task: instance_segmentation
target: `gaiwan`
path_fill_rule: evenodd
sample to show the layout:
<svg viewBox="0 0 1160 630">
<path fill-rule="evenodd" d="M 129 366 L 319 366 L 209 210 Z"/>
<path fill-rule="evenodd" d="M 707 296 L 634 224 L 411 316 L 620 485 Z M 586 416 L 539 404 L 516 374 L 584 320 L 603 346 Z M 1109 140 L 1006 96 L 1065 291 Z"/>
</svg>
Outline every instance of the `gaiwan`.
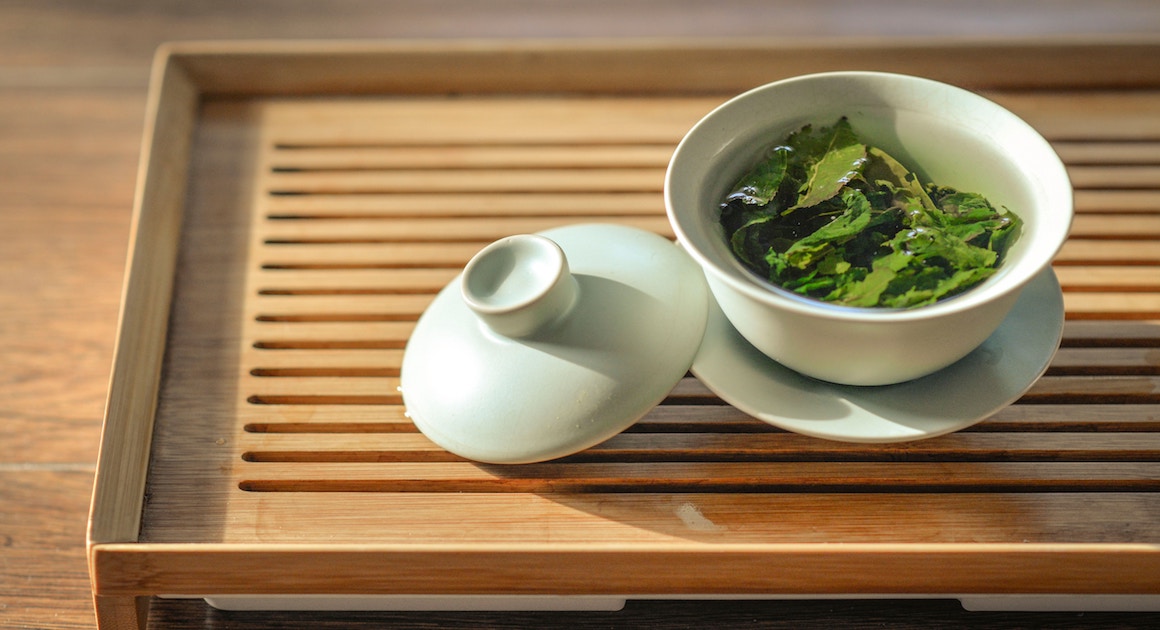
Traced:
<svg viewBox="0 0 1160 630">
<path fill-rule="evenodd" d="M 720 221 L 733 254 L 751 271 L 776 286 L 802 296 L 851 307 L 911 308 L 931 304 L 964 292 L 996 273 L 1010 246 L 1019 236 L 1023 221 L 1007 208 L 995 208 L 981 193 L 960 191 L 926 180 L 884 150 L 864 143 L 846 117 L 829 126 L 807 125 L 770 147 L 753 167 L 740 178 L 720 204 Z"/>
<path fill-rule="evenodd" d="M 947 84 L 918 77 L 876 72 L 834 72 L 795 77 L 760 86 L 727 100 L 694 124 L 675 150 L 664 183 L 668 216 L 680 244 L 701 266 L 721 312 L 748 343 L 775 362 L 814 379 L 847 385 L 890 385 L 920 378 L 948 367 L 977 348 L 1005 321 L 1025 287 L 1049 268 L 1066 237 L 1073 214 L 1072 191 L 1064 165 L 1045 138 L 1018 116 L 980 95 Z"/>
</svg>

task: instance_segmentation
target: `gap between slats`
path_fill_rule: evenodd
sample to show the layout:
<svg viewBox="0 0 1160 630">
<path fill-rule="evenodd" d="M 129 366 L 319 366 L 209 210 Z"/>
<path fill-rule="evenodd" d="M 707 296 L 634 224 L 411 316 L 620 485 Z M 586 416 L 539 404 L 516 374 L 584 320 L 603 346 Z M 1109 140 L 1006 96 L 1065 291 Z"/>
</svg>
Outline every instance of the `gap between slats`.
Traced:
<svg viewBox="0 0 1160 630">
<path fill-rule="evenodd" d="M 442 170 L 567 168 L 572 169 L 599 168 L 664 168 L 674 149 L 673 143 L 662 143 L 530 144 L 526 143 L 450 144 L 382 144 L 371 146 L 276 146 L 270 161 L 271 171 L 280 173 L 299 172 L 353 171 L 429 168 Z"/>
<path fill-rule="evenodd" d="M 622 433 L 599 445 L 562 459 L 557 463 L 634 462 L 849 462 L 1068 462 L 1091 461 L 1126 462 L 1160 462 L 1160 433 L 1076 433 L 1058 432 L 1047 434 L 969 432 L 898 444 L 865 445 L 821 440 L 786 432 L 749 433 L 636 433 Z M 287 435 L 257 434 L 245 444 L 242 459 L 247 462 L 388 463 L 415 461 L 464 461 L 430 442 L 420 434 L 381 434 Z"/>
<path fill-rule="evenodd" d="M 1143 321 L 1135 322 L 1113 321 L 1065 321 L 1063 337 L 1061 341 L 1061 348 L 1094 348 L 1098 347 L 1121 348 L 1126 347 L 1149 348 L 1160 348 L 1160 321 Z"/>
<path fill-rule="evenodd" d="M 1077 405 L 1098 404 L 1160 404 L 1160 376 L 1043 376 L 1018 400 L 1022 404 L 1073 404 Z M 681 401 L 685 404 L 720 404 L 714 394 L 694 377 L 681 380 L 668 399 L 674 402 Z"/>
<path fill-rule="evenodd" d="M 1035 405 L 1013 404 L 980 423 L 966 428 L 961 432 L 1024 432 L 1045 433 L 1160 432 L 1160 405 L 1136 404 L 1092 404 L 1077 408 L 1073 405 L 1048 403 Z M 416 433 L 418 428 L 405 416 L 403 406 L 316 405 L 312 406 L 269 406 L 241 410 L 244 433 L 277 434 L 319 434 Z M 754 433 L 785 432 L 783 430 L 753 418 L 730 406 L 690 406 L 671 404 L 658 407 L 627 429 L 626 433 Z"/>
<path fill-rule="evenodd" d="M 533 169 L 487 169 L 458 171 L 446 169 L 382 171 L 348 171 L 293 173 L 271 173 L 267 175 L 268 194 L 272 196 L 331 194 L 355 195 L 393 193 L 415 193 L 438 194 L 442 192 L 455 193 L 548 193 L 561 194 L 602 192 L 606 193 L 659 192 L 663 189 L 664 172 L 663 168 L 595 168 L 578 170 L 553 168 Z"/>
<path fill-rule="evenodd" d="M 333 350 L 302 351 L 288 350 L 252 356 L 248 363 L 255 366 L 249 371 L 252 376 L 268 378 L 387 376 L 398 376 L 402 362 L 403 350 L 396 349 L 371 352 Z M 1160 347 L 1064 347 L 1057 352 L 1047 372 L 1047 376 L 1129 376 L 1160 375 Z"/>
<path fill-rule="evenodd" d="M 664 215 L 663 199 L 654 192 L 608 192 L 560 194 L 542 193 L 460 193 L 441 191 L 425 193 L 364 194 L 360 195 L 320 194 L 270 197 L 266 203 L 266 218 L 273 221 L 308 220 L 391 220 L 440 217 L 449 218 L 571 215 L 595 220 L 605 217 Z"/>
<path fill-rule="evenodd" d="M 1160 492 L 1160 464 L 1153 462 L 844 462 L 685 462 L 581 463 L 559 462 L 513 466 L 496 466 L 462 462 L 410 462 L 378 464 L 314 462 L 270 463 L 261 464 L 246 462 L 239 466 L 239 489 L 254 492 L 529 492 L 533 493 L 656 492 L 874 492 L 1063 492 L 1086 491 L 1115 492 Z"/>
<path fill-rule="evenodd" d="M 591 221 L 588 217 L 564 216 L 531 217 L 476 219 L 413 219 L 405 221 L 337 221 L 279 222 L 266 231 L 264 245 L 274 246 L 302 244 L 344 246 L 354 244 L 406 243 L 424 242 L 429 243 L 469 243 L 488 242 L 515 234 L 536 232 Z M 604 222 L 640 228 L 674 238 L 671 226 L 665 216 L 611 217 Z M 278 256 L 278 251 L 270 251 L 264 257 Z"/>
<path fill-rule="evenodd" d="M 245 399 L 253 405 L 399 405 L 403 402 L 396 378 L 335 378 L 308 377 L 293 379 L 264 379 L 263 385 Z M 1160 404 L 1160 376 L 1046 376 L 1039 379 L 1018 401 L 1023 404 Z M 702 405 L 713 406 L 722 404 L 720 399 L 695 378 L 685 377 L 668 395 L 661 404 Z"/>
</svg>

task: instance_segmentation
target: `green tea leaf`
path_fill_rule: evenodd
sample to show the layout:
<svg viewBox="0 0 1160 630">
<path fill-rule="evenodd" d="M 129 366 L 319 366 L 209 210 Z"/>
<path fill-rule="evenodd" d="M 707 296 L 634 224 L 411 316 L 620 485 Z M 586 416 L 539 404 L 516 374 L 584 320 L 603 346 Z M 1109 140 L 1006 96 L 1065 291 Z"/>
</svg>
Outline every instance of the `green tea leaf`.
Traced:
<svg viewBox="0 0 1160 630">
<path fill-rule="evenodd" d="M 791 212 L 800 208 L 815 206 L 837 195 L 846 185 L 859 176 L 866 163 L 866 147 L 859 142 L 848 121 L 844 117 L 828 130 L 825 150 L 820 158 L 812 162 L 807 179 L 798 189 L 799 195 L 797 202 L 784 212 Z"/>
<path fill-rule="evenodd" d="M 847 306 L 870 307 L 877 305 L 881 294 L 895 277 L 897 272 L 887 268 L 880 268 L 872 271 L 862 280 L 852 284 L 839 296 L 835 296 L 834 301 Z"/>
<path fill-rule="evenodd" d="M 1009 250 L 1011 245 L 1018 239 L 1021 233 L 1023 222 L 1017 215 L 1006 211 L 1002 217 L 1007 220 L 1004 224 L 996 228 L 990 235 L 988 241 L 988 248 L 998 253 L 998 261 L 1001 262 L 1005 253 Z"/>
<path fill-rule="evenodd" d="M 991 268 L 975 268 L 957 271 L 949 276 L 944 273 L 932 273 L 928 275 L 938 276 L 937 284 L 930 288 L 919 288 L 919 282 L 915 282 L 903 293 L 883 298 L 880 305 L 895 308 L 910 308 L 932 304 L 940 299 L 956 294 L 982 281 L 994 273 L 995 269 Z"/>
<path fill-rule="evenodd" d="M 869 224 L 871 217 L 870 206 L 864 195 L 856 189 L 848 189 L 843 192 L 842 201 L 846 209 L 832 221 L 790 246 L 785 255 L 789 264 L 800 269 L 804 269 L 820 260 L 837 245 L 853 238 Z"/>
<path fill-rule="evenodd" d="M 939 199 L 938 203 L 941 209 L 947 214 L 970 221 L 986 220 L 999 214 L 983 196 L 976 193 L 966 193 L 943 188 L 944 193 Z"/>
<path fill-rule="evenodd" d="M 730 241 L 731 247 L 735 255 L 744 263 L 751 266 L 755 266 L 758 260 L 764 257 L 765 253 L 769 248 L 760 231 L 761 226 L 768 223 L 775 218 L 770 215 L 757 215 L 732 233 Z M 761 256 L 754 256 L 755 252 L 761 252 Z"/>
<path fill-rule="evenodd" d="M 731 198 L 738 199 L 749 205 L 764 205 L 770 203 L 777 193 L 786 175 L 791 149 L 786 146 L 775 146 L 767 152 L 764 158 L 740 180 Z"/>
<path fill-rule="evenodd" d="M 833 301 L 850 306 L 871 307 L 877 305 L 883 292 L 888 288 L 902 270 L 910 266 L 915 261 L 914 257 L 904 252 L 894 251 L 875 260 L 869 273 L 861 280 L 850 285 L 842 295 L 836 296 Z"/>
<path fill-rule="evenodd" d="M 831 253 L 817 263 L 817 270 L 819 274 L 828 275 L 840 275 L 849 271 L 852 266 L 850 262 L 845 259 L 845 252 L 840 249 L 829 252 Z"/>
</svg>

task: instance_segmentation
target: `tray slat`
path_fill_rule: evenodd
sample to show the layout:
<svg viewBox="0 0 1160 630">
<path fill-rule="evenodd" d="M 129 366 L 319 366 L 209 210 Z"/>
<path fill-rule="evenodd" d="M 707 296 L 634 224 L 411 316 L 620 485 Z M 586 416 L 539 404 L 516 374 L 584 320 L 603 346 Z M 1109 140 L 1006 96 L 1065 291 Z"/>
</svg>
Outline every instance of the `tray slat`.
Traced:
<svg viewBox="0 0 1160 630">
<path fill-rule="evenodd" d="M 231 68 L 216 51 L 174 55 L 203 86 L 187 165 L 189 189 L 160 206 L 183 209 L 156 409 L 152 435 L 138 527 L 93 528 L 94 588 L 113 611 L 131 608 L 120 598 L 167 592 L 408 592 L 600 593 L 605 588 L 657 589 L 663 593 L 916 592 L 1027 592 L 1156 592 L 1160 571 L 1160 132 L 1160 78 L 1087 80 L 1082 91 L 1025 73 L 988 84 L 978 68 L 957 67 L 979 90 L 1023 115 L 1058 147 L 1077 185 L 1078 220 L 1056 263 L 1068 312 L 1062 348 L 1046 374 L 1021 400 L 966 431 L 916 443 L 872 446 L 825 442 L 772 428 L 725 404 L 690 376 L 631 430 L 572 458 L 532 466 L 498 467 L 463 461 L 431 444 L 407 419 L 397 387 L 405 342 L 423 310 L 475 252 L 497 237 L 596 220 L 638 226 L 671 237 L 661 194 L 665 163 L 685 131 L 708 110 L 745 86 L 749 74 L 691 84 L 652 76 L 633 96 L 609 96 L 631 64 L 641 74 L 656 69 L 627 50 L 610 56 L 624 63 L 606 83 L 590 74 L 572 90 L 537 91 L 516 78 L 487 89 L 456 72 L 472 89 L 453 95 L 454 85 L 387 78 L 366 92 L 361 62 L 337 81 L 359 97 L 316 92 L 310 70 L 299 84 L 283 75 L 242 93 L 239 78 L 277 58 L 293 67 L 302 56 L 267 50 Z M 495 53 L 421 51 L 370 54 L 396 73 L 403 59 L 478 64 Z M 937 578 L 923 562 L 949 565 L 951 557 L 976 563 L 980 575 Z M 661 566 L 692 566 L 693 559 L 708 572 L 698 579 L 649 578 Z M 518 579 L 460 581 L 456 570 L 474 563 Z M 595 561 L 631 568 L 615 586 L 598 580 Z M 715 67 L 729 67 L 731 50 L 685 52 Z M 408 579 L 374 580 L 387 561 L 405 563 Z M 559 71 L 574 67 L 576 51 L 543 57 Z M 1101 49 L 1089 67 L 1107 69 L 1112 49 Z M 361 54 L 348 50 L 319 57 L 335 64 Z M 792 585 L 768 569 L 794 566 Z M 883 576 L 881 558 L 896 564 L 895 578 Z M 476 555 L 455 566 L 449 549 Z M 112 509 L 102 504 L 93 512 L 104 523 Z M 1045 49 L 1031 47 L 1023 60 L 1038 59 Z M 649 48 L 644 59 L 673 58 Z"/>
</svg>

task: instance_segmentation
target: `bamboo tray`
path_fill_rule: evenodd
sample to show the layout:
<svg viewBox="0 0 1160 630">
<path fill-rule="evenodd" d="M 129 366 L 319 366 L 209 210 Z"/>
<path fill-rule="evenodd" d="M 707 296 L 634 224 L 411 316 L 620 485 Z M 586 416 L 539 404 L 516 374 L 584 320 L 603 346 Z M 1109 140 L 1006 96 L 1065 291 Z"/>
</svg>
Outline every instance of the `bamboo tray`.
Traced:
<svg viewBox="0 0 1160 630">
<path fill-rule="evenodd" d="M 162 50 L 155 69 L 123 310 L 91 515 L 88 553 L 100 627 L 139 627 L 153 596 L 525 596 L 626 597 L 947 596 L 959 597 L 1084 595 L 1091 597 L 1160 596 L 1160 49 L 1158 41 L 776 45 L 763 42 L 302 43 L 180 44 Z M 595 220 L 633 225 L 671 236 L 661 197 L 663 174 L 673 146 L 698 118 L 730 95 L 777 78 L 827 69 L 877 69 L 921 74 L 979 91 L 1020 113 L 1055 143 L 1075 180 L 1078 217 L 1056 265 L 1068 312 L 1063 345 L 1046 376 L 1019 402 L 969 430 L 916 443 L 876 446 L 833 443 L 778 431 L 725 405 L 689 376 L 635 428 L 583 454 L 544 464 L 502 468 L 462 461 L 432 445 L 407 421 L 396 389 L 402 352 L 416 317 L 475 251 L 499 236 Z"/>
</svg>

